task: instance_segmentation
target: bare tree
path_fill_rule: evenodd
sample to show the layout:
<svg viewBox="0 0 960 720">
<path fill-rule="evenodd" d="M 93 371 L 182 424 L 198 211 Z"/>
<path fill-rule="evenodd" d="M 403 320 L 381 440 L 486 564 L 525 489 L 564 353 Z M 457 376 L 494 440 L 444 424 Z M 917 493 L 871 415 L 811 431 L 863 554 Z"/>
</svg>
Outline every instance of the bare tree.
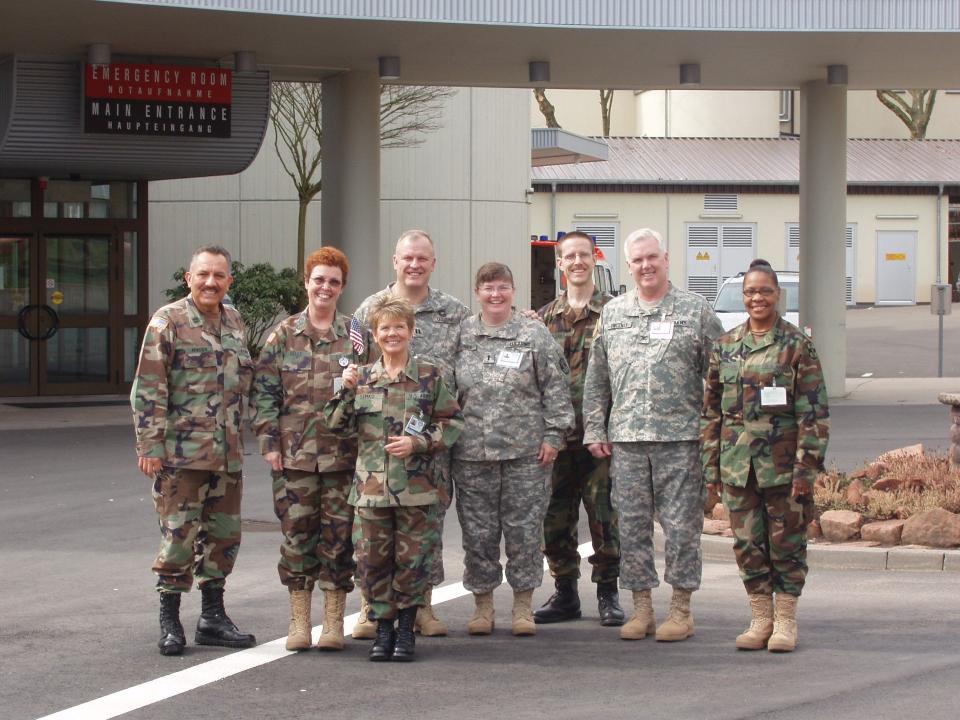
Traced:
<svg viewBox="0 0 960 720">
<path fill-rule="evenodd" d="M 322 87 L 320 83 L 276 82 L 272 84 L 271 119 L 274 131 L 274 146 L 283 168 L 294 183 L 298 199 L 297 270 L 303 267 L 305 256 L 305 230 L 309 204 L 322 189 L 321 165 L 323 132 L 322 125 Z M 441 127 L 440 119 L 445 101 L 456 92 L 453 88 L 443 87 L 404 86 L 381 86 L 380 123 L 380 141 L 383 148 L 413 147 L 424 141 L 424 135 Z"/>
<path fill-rule="evenodd" d="M 908 129 L 912 139 L 921 139 L 925 138 L 927 130 L 935 104 L 937 90 L 925 89 L 902 91 L 890 90 L 877 90 L 876 94 L 879 101 L 896 115 L 905 125 Z M 905 96 L 909 96 L 909 103 Z"/>
<path fill-rule="evenodd" d="M 600 98 L 602 125 L 602 133 L 603 137 L 610 137 L 610 124 L 612 104 L 614 96 L 614 90 L 607 88 L 599 90 Z"/>
<path fill-rule="evenodd" d="M 538 104 L 540 111 L 544 118 L 548 128 L 559 128 L 561 127 L 556 117 L 555 108 L 546 97 L 545 88 L 534 88 L 533 92 Z"/>
</svg>

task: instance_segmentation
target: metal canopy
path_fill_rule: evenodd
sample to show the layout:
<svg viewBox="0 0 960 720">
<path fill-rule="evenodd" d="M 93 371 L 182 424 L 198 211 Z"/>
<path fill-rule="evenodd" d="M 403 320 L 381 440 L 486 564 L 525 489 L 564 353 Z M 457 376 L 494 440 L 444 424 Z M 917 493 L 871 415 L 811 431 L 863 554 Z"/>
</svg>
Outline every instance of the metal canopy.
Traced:
<svg viewBox="0 0 960 720">
<path fill-rule="evenodd" d="M 90 43 L 109 43 L 114 56 L 174 56 L 231 63 L 235 50 L 255 51 L 259 63 L 279 79 L 318 78 L 350 70 L 376 72 L 378 56 L 399 56 L 402 83 L 477 86 L 529 87 L 528 62 L 539 59 L 551 62 L 551 87 L 649 89 L 678 87 L 680 63 L 700 63 L 701 87 L 708 89 L 782 89 L 825 78 L 828 64 L 848 65 L 850 89 L 933 87 L 950 88 L 957 84 L 955 68 L 960 66 L 960 4 L 953 0 L 716 0 L 598 0 L 588 3 L 560 0 L 526 3 L 479 0 L 468 3 L 425 3 L 420 0 L 370 0 L 348 4 L 339 0 L 165 0 L 115 1 L 79 0 L 14 0 L 3 4 L 0 26 L 0 54 L 22 53 L 83 57 Z"/>
</svg>

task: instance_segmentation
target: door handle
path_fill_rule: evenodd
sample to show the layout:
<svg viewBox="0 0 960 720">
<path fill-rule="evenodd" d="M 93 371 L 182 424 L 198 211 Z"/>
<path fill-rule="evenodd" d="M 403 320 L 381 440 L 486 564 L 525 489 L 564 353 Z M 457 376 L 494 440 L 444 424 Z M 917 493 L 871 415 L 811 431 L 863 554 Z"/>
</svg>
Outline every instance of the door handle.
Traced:
<svg viewBox="0 0 960 720">
<path fill-rule="evenodd" d="M 18 314 L 18 331 L 20 335 L 29 340 L 46 340 L 55 335 L 59 328 L 59 315 L 53 308 L 45 304 L 31 304 L 23 307 Z M 30 331 L 27 321 L 31 313 L 35 311 L 41 313 L 47 320 L 45 326 L 40 319 L 41 331 L 35 334 Z"/>
</svg>

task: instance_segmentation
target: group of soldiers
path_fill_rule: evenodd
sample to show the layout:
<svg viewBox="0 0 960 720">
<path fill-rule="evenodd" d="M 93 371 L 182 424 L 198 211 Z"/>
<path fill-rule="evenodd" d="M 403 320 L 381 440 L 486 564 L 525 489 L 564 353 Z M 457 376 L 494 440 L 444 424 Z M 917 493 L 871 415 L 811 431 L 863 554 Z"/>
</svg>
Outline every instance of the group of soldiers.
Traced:
<svg viewBox="0 0 960 720">
<path fill-rule="evenodd" d="M 570 232 L 557 243 L 557 264 L 565 280 L 565 290 L 538 313 L 566 358 L 575 420 L 553 465 L 551 494 L 543 526 L 543 550 L 555 581 L 555 592 L 533 616 L 537 624 L 579 618 L 582 611 L 577 585 L 580 572 L 577 536 L 580 504 L 586 511 L 593 548 L 591 562 L 601 625 L 621 626 L 620 638 L 634 641 L 653 633 L 659 641 L 682 641 L 695 633 L 689 598 L 700 586 L 704 488 L 700 471 L 699 428 L 703 383 L 712 343 L 724 330 L 705 298 L 674 287 L 668 280 L 669 257 L 660 235 L 644 228 L 628 235 L 623 248 L 636 291 L 611 299 L 594 286 L 595 252 L 590 236 Z M 190 295 L 159 310 L 148 323 L 131 397 L 136 429 L 139 470 L 150 478 L 163 541 L 153 567 L 160 596 L 161 654 L 180 654 L 186 643 L 179 617 L 179 597 L 197 581 L 204 599 L 195 642 L 244 648 L 255 644 L 254 635 L 240 631 L 223 609 L 223 591 L 239 549 L 243 411 L 256 366 L 247 349 L 244 326 L 237 310 L 223 301 L 232 281 L 228 251 L 211 245 L 195 252 L 185 277 Z M 447 386 L 455 388 L 454 365 L 460 326 L 471 313 L 464 303 L 428 284 L 437 262 L 431 238 L 416 229 L 400 236 L 393 258 L 397 281 L 364 301 L 354 316 L 361 327 L 371 302 L 387 293 L 406 299 L 416 310 L 411 352 L 438 367 Z M 666 621 L 656 626 L 651 591 L 660 584 L 654 563 L 653 526 L 655 514 L 666 538 L 666 582 L 674 587 Z M 439 537 L 452 494 L 449 453 L 439 456 L 435 472 L 441 500 L 436 520 Z M 417 615 L 417 629 L 427 635 L 444 635 L 448 630 L 432 608 L 429 595 Z M 443 582 L 442 546 L 436 547 L 430 568 L 430 586 Z M 632 592 L 634 611 L 628 621 L 619 603 L 617 585 Z M 265 458 L 276 472 L 279 459 L 276 445 L 261 443 Z M 364 611 L 353 635 L 371 637 Z"/>
</svg>

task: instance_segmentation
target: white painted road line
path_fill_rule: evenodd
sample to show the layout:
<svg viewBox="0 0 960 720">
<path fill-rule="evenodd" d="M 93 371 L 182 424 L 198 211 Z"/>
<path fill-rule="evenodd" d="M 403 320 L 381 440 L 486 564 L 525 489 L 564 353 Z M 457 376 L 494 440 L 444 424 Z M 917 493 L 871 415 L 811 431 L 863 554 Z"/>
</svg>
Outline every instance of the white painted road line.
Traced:
<svg viewBox="0 0 960 720">
<path fill-rule="evenodd" d="M 286 636 L 248 649 L 235 652 L 218 658 L 57 712 L 43 717 L 37 720 L 107 720 L 237 674 L 275 661 L 297 653 L 285 650 Z M 432 594 L 432 601 L 435 606 L 470 594 L 460 582 L 435 588 Z M 354 613 L 344 618 L 344 633 L 351 634 L 360 613 Z M 581 556 L 592 552 L 592 544 L 584 543 L 577 548 Z M 312 637 L 314 644 L 318 640 L 322 625 L 313 627 Z"/>
</svg>

